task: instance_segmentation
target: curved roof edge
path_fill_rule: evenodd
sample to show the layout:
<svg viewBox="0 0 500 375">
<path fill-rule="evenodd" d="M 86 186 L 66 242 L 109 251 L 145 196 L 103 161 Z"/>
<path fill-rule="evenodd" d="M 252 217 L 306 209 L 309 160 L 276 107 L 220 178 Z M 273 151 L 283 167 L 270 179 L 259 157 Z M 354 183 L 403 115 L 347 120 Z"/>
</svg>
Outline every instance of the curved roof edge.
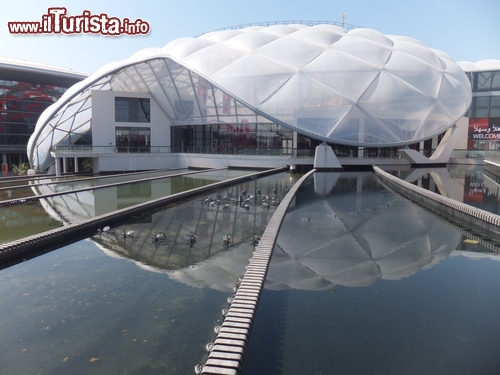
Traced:
<svg viewBox="0 0 500 375">
<path fill-rule="evenodd" d="M 157 48 L 148 48 L 139 51 L 127 59 L 116 61 L 103 66 L 94 73 L 83 80 L 78 82 L 69 88 L 58 101 L 47 108 L 41 115 L 38 120 L 34 131 L 28 142 L 28 156 L 31 160 L 34 151 L 33 147 L 36 143 L 42 131 L 55 114 L 66 105 L 75 97 L 91 87 L 91 86 L 105 77 L 128 67 L 156 59 L 168 59 L 180 65 L 203 78 L 208 82 L 244 105 L 256 113 L 272 121 L 289 128 L 290 126 L 258 109 L 243 100 L 236 95 L 225 88 L 206 75 L 190 67 L 188 67 L 181 61 Z"/>
<path fill-rule="evenodd" d="M 284 21 L 269 21 L 255 22 L 224 27 L 199 34 L 194 38 L 198 38 L 201 36 L 215 32 L 221 31 L 232 30 L 238 30 L 243 29 L 249 27 L 260 26 L 265 27 L 277 25 L 292 25 L 296 24 L 308 26 L 313 26 L 327 24 L 341 27 L 347 31 L 357 28 L 361 28 L 363 27 L 344 22 L 336 21 L 325 21 L 291 20 L 286 20 Z"/>
<path fill-rule="evenodd" d="M 0 75 L 1 79 L 12 81 L 28 82 L 37 84 L 57 86 L 67 88 L 84 79 L 90 75 L 86 73 L 74 71 L 70 69 L 63 68 L 32 62 L 0 56 Z"/>
<path fill-rule="evenodd" d="M 123 60 L 119 60 L 105 65 L 92 74 L 84 77 L 85 79 L 81 80 L 73 85 L 63 94 L 59 100 L 51 105 L 42 112 L 36 124 L 35 129 L 28 141 L 27 148 L 28 158 L 31 160 L 33 156 L 34 147 L 42 131 L 55 114 L 75 97 L 89 88 L 104 77 L 105 77 L 129 66 L 145 61 L 156 58 L 160 58 L 160 56 L 152 55 L 147 58 L 137 60 L 133 58 L 134 56 Z"/>
<path fill-rule="evenodd" d="M 42 74 L 49 74 L 55 76 L 65 77 L 79 79 L 84 79 L 91 74 L 76 71 L 69 69 L 23 60 L 11 58 L 0 56 L 0 70 L 6 69 L 7 70 L 14 70 L 18 71 Z"/>
<path fill-rule="evenodd" d="M 494 59 L 488 59 L 482 60 L 474 63 L 467 61 L 460 61 L 456 63 L 466 72 L 472 72 L 491 71 L 500 70 L 500 60 Z"/>
</svg>

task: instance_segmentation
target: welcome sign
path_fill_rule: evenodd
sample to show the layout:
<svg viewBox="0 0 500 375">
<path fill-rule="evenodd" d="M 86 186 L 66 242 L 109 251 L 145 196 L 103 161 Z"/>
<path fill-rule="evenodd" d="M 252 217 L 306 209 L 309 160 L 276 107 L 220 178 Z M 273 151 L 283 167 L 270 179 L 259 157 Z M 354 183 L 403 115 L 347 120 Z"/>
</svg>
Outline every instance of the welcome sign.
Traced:
<svg viewBox="0 0 500 375">
<path fill-rule="evenodd" d="M 480 118 L 478 119 L 469 119 L 469 141 L 500 141 L 500 118 Z"/>
</svg>

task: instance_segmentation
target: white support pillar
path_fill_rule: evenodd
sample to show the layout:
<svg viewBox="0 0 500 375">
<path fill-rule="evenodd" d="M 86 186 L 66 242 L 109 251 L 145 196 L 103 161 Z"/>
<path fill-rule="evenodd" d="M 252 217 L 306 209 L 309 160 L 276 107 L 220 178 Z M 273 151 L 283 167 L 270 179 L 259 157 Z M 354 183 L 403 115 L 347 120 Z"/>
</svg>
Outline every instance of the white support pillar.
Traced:
<svg viewBox="0 0 500 375">
<path fill-rule="evenodd" d="M 430 158 L 425 157 L 419 152 L 414 150 L 408 149 L 402 149 L 398 151 L 401 155 L 413 165 L 417 166 L 436 165 L 443 164 L 443 165 L 447 164 L 453 151 L 453 148 L 455 144 L 455 139 L 458 133 L 456 125 L 452 125 L 454 126 L 447 130 L 440 143 L 433 154 Z"/>
<path fill-rule="evenodd" d="M 314 168 L 322 170 L 328 169 L 329 170 L 342 170 L 342 167 L 338 159 L 334 153 L 330 146 L 329 147 L 324 141 L 322 144 L 316 147 L 315 157 L 314 162 Z"/>
<path fill-rule="evenodd" d="M 74 169 L 75 173 L 78 173 L 79 172 L 78 157 L 74 157 L 74 167 L 75 165 Z"/>
<path fill-rule="evenodd" d="M 100 172 L 100 168 L 99 157 L 95 157 L 94 159 L 93 157 L 93 173 L 95 174 L 99 174 Z"/>
<path fill-rule="evenodd" d="M 61 176 L 60 163 L 60 158 L 56 157 L 55 158 L 55 165 L 56 177 L 60 177 Z"/>
<path fill-rule="evenodd" d="M 63 163 L 63 173 L 67 173 L 67 159 L 64 157 L 62 157 Z"/>
</svg>

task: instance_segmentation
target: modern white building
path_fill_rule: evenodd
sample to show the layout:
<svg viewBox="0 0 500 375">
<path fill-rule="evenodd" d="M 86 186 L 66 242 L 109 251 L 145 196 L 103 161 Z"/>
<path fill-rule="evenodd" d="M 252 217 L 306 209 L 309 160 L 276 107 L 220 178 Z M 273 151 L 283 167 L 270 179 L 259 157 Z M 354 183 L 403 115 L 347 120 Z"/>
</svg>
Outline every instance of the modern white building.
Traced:
<svg viewBox="0 0 500 375">
<path fill-rule="evenodd" d="M 40 118 L 27 148 L 32 168 L 43 172 L 54 164 L 54 159 L 93 158 L 94 172 L 196 166 L 203 167 L 226 166 L 274 166 L 292 164 L 299 155 L 311 155 L 316 145 L 325 142 L 333 147 L 338 156 L 358 156 L 368 151 L 394 153 L 397 148 L 416 145 L 441 135 L 461 120 L 469 108 L 472 97 L 470 83 L 464 71 L 446 53 L 429 48 L 413 38 L 383 34 L 371 29 L 357 28 L 349 31 L 331 24 L 281 24 L 268 26 L 256 26 L 212 32 L 196 38 L 181 38 L 168 43 L 165 47 L 142 50 L 127 59 L 106 65 L 83 81 L 72 86 L 57 103 L 48 108 Z M 66 170 L 66 163 L 56 162 L 56 170 Z"/>
</svg>

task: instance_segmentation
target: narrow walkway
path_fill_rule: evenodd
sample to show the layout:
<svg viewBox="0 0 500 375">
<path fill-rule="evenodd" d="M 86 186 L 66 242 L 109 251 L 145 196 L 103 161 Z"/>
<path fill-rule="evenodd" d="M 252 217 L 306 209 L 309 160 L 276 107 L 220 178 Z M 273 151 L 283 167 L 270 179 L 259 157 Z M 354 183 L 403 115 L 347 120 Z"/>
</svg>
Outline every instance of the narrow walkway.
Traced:
<svg viewBox="0 0 500 375">
<path fill-rule="evenodd" d="M 9 206 L 31 202 L 46 198 L 69 194 L 73 194 L 91 190 L 95 190 L 124 185 L 128 185 L 141 182 L 157 180 L 193 174 L 197 173 L 208 172 L 228 169 L 224 167 L 222 168 L 218 168 L 183 172 L 169 175 L 150 177 L 114 183 L 91 186 L 83 188 L 73 189 L 62 192 L 36 195 L 13 199 L 0 201 L 0 207 Z M 30 188 L 35 186 L 46 185 L 51 185 L 49 184 L 38 184 L 31 186 L 26 186 Z M 14 188 L 6 188 L 10 190 Z M 62 183 L 69 183 L 66 181 Z"/>
<path fill-rule="evenodd" d="M 301 185 L 316 170 L 313 169 L 297 181 L 280 203 L 268 224 L 264 232 L 244 275 L 235 283 L 236 293 L 231 299 L 229 309 L 224 310 L 224 320 L 218 331 L 215 341 L 208 346 L 209 352 L 206 362 L 195 367 L 196 374 L 212 375 L 216 374 L 237 375 L 243 362 L 244 352 L 250 336 L 251 328 L 256 311 L 259 299 L 266 277 L 272 254 L 285 214 L 297 191 Z"/>
<path fill-rule="evenodd" d="M 78 174 L 64 175 L 60 177 L 56 177 L 55 174 L 40 175 L 20 176 L 19 180 L 14 180 L 14 182 L 21 181 L 28 181 L 28 184 L 8 186 L 2 186 L 3 183 L 10 183 L 10 181 L 5 181 L 0 178 L 0 191 L 21 188 L 52 185 L 64 184 L 66 183 L 88 181 L 112 178 L 120 177 L 125 176 L 131 176 L 145 174 L 149 174 L 159 172 L 163 172 L 174 171 L 171 169 L 166 169 L 162 170 L 156 170 L 144 171 L 128 173 L 123 173 L 99 176 L 100 175 L 95 176 L 85 177 L 85 174 Z M 62 180 L 48 183 L 46 182 L 32 182 L 35 180 L 46 180 L 49 178 L 59 178 Z M 74 180 L 68 179 L 71 177 L 83 177 Z"/>
<path fill-rule="evenodd" d="M 499 239 L 500 239 L 500 216 L 455 200 L 438 194 L 407 182 L 382 170 L 378 166 L 373 166 L 374 173 L 378 177 L 392 189 L 413 201 L 437 213 L 442 216 L 446 216 L 450 220 L 457 220 L 466 223 L 472 227 Z"/>
</svg>

